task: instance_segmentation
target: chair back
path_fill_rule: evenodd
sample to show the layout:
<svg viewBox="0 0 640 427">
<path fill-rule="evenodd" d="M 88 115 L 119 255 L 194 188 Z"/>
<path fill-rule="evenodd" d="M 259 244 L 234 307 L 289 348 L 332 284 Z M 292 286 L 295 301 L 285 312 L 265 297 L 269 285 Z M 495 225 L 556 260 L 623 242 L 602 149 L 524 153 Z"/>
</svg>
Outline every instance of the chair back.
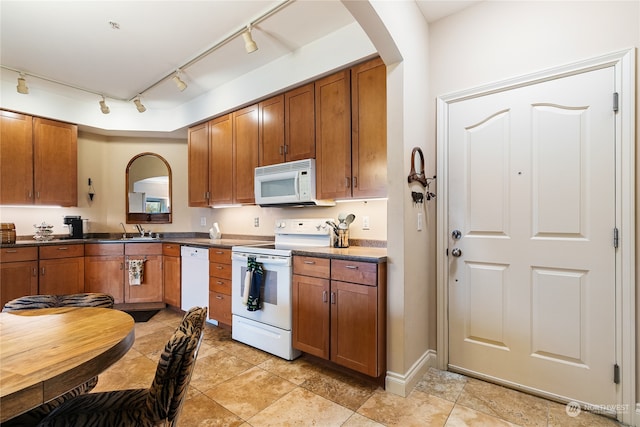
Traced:
<svg viewBox="0 0 640 427">
<path fill-rule="evenodd" d="M 161 355 L 153 382 L 149 390 L 146 405 L 148 410 L 156 422 L 166 420 L 169 426 L 175 425 L 181 411 L 194 368 L 203 335 L 207 311 L 206 307 L 194 307 L 187 312 L 182 321 L 166 345 Z"/>
<path fill-rule="evenodd" d="M 20 297 L 12 300 L 6 303 L 2 311 L 5 312 L 46 308 L 63 307 L 89 307 L 114 308 L 114 300 L 113 296 L 103 293 L 77 293 L 79 294 L 59 295 L 33 295 Z"/>
</svg>

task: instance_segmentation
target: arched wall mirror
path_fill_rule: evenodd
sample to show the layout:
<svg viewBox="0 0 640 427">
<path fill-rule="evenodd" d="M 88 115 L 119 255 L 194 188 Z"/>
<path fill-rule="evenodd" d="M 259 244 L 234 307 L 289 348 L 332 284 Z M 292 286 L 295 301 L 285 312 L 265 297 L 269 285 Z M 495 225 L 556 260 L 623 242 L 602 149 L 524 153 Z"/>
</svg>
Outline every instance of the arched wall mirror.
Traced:
<svg viewBox="0 0 640 427">
<path fill-rule="evenodd" d="M 131 159 L 127 166 L 126 173 L 126 191 L 125 195 L 126 201 L 127 223 L 172 223 L 172 212 L 172 178 L 170 166 L 164 158 L 154 153 L 146 152 L 137 155 Z"/>
</svg>

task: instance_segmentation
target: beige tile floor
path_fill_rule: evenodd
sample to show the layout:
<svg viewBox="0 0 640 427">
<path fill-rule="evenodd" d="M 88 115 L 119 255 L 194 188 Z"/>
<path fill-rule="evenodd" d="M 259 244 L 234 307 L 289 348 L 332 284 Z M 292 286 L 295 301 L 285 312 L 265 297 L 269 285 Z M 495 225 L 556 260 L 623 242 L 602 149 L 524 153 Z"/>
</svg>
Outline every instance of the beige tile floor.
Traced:
<svg viewBox="0 0 640 427">
<path fill-rule="evenodd" d="M 338 426 L 354 427 L 377 426 L 583 426 L 619 426 L 616 422 L 608 418 L 584 412 L 575 417 L 567 416 L 564 405 L 453 373 L 430 369 L 411 393 L 405 398 L 386 392 L 382 388 L 329 368 L 306 357 L 289 362 L 232 340 L 229 331 L 207 324 L 191 384 L 178 425 L 182 427 L 211 426 Z M 136 340 L 131 350 L 118 362 L 101 375 L 95 391 L 148 387 L 154 375 L 158 358 L 166 342 L 182 318 L 182 314 L 171 310 L 162 310 L 146 323 L 135 323 Z"/>
</svg>

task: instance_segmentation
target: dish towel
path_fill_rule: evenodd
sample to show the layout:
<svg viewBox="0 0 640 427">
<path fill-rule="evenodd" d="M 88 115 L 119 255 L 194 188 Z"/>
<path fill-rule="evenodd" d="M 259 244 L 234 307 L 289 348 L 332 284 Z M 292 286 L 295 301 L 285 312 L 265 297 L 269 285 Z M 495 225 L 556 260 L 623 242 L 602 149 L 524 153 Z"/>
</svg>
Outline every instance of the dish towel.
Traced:
<svg viewBox="0 0 640 427">
<path fill-rule="evenodd" d="M 245 276 L 245 288 L 244 293 L 246 294 L 248 288 L 247 305 L 247 311 L 256 311 L 261 309 L 260 291 L 261 289 L 264 273 L 262 264 L 256 261 L 255 257 L 249 257 L 247 261 L 247 276 Z M 247 278 L 250 274 L 249 282 L 247 287 Z"/>
<path fill-rule="evenodd" d="M 129 276 L 129 284 L 137 286 L 142 284 L 143 280 L 144 268 L 144 259 L 138 260 L 129 260 L 129 266 L 128 270 Z"/>
</svg>

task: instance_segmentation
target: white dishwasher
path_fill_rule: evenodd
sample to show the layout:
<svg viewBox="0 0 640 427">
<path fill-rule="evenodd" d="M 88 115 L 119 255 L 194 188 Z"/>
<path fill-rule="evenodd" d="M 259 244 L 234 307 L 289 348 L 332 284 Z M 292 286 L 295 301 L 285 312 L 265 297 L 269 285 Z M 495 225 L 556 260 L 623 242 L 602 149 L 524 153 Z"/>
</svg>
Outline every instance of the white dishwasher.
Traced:
<svg viewBox="0 0 640 427">
<path fill-rule="evenodd" d="M 181 310 L 186 311 L 195 306 L 208 307 L 209 291 L 209 265 L 208 248 L 185 246 L 181 246 Z"/>
</svg>

